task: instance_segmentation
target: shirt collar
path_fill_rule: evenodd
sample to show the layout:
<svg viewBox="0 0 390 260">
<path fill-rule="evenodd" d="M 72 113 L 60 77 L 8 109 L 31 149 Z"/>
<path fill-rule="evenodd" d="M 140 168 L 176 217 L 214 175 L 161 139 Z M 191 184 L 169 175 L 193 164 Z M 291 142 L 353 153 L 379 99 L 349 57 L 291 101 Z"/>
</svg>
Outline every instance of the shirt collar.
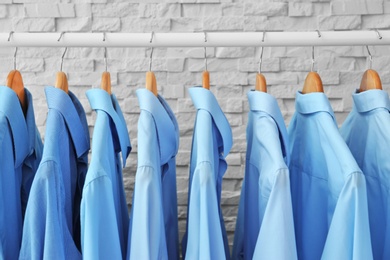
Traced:
<svg viewBox="0 0 390 260">
<path fill-rule="evenodd" d="M 299 91 L 297 91 L 296 94 L 296 101 L 295 105 L 297 112 L 301 113 L 302 114 L 310 114 L 318 112 L 325 112 L 329 113 L 332 117 L 335 122 L 335 118 L 333 110 L 330 104 L 328 99 L 325 94 L 321 92 L 317 92 L 305 94 L 303 94 Z"/>
<path fill-rule="evenodd" d="M 22 111 L 21 107 L 19 106 L 20 102 L 16 94 L 13 90 L 6 86 L 0 86 L 0 112 L 6 116 L 10 126 L 12 134 L 14 149 L 15 166 L 18 167 L 22 164 L 24 160 L 28 155 L 30 151 L 28 146 L 26 144 L 26 138 L 28 138 L 28 131 L 25 118 Z M 15 110 L 15 104 L 17 104 L 17 108 Z"/>
<path fill-rule="evenodd" d="M 81 104 L 75 95 L 70 91 L 67 93 L 60 89 L 53 87 L 46 87 L 45 91 L 47 102 L 49 109 L 54 109 L 58 111 L 63 117 L 70 133 L 73 144 L 74 144 L 77 156 L 79 158 L 89 150 L 90 146 L 89 130 L 88 129 L 84 110 Z"/>
<path fill-rule="evenodd" d="M 282 152 L 286 160 L 286 164 L 289 165 L 290 158 L 289 147 L 289 141 L 287 131 L 282 114 L 281 113 L 276 100 L 273 96 L 269 94 L 264 92 L 256 91 L 253 90 L 247 93 L 248 97 L 250 109 L 252 111 L 259 111 L 267 113 L 276 123 L 278 127 L 280 133 L 282 146 Z"/>
<path fill-rule="evenodd" d="M 114 94 L 110 95 L 105 90 L 99 89 L 92 89 L 85 92 L 88 98 L 92 109 L 95 110 L 101 110 L 108 114 L 111 118 L 115 125 L 117 135 L 118 134 L 120 146 L 121 147 L 123 167 L 125 167 L 126 162 L 126 158 L 127 158 L 131 150 L 131 146 L 127 128 L 127 126 L 117 100 Z"/>
<path fill-rule="evenodd" d="M 140 109 L 148 112 L 152 115 L 156 125 L 156 129 L 158 136 L 159 147 L 161 160 L 162 164 L 166 163 L 173 157 L 177 154 L 179 143 L 179 136 L 177 124 L 176 120 L 172 111 L 170 110 L 168 105 L 164 99 L 160 96 L 156 97 L 153 93 L 146 89 L 139 89 L 136 91 L 139 102 Z"/>
<path fill-rule="evenodd" d="M 354 105 L 356 109 L 359 113 L 368 112 L 375 109 L 380 108 L 384 108 L 390 111 L 390 104 L 389 97 L 387 91 L 376 89 L 374 90 L 370 90 L 362 92 L 355 91 L 355 92 L 352 96 L 354 101 Z"/>
<path fill-rule="evenodd" d="M 202 109 L 208 111 L 211 115 L 222 137 L 224 153 L 224 157 L 226 157 L 230 151 L 233 142 L 232 137 L 232 132 L 229 123 L 219 105 L 215 97 L 210 90 L 197 86 L 199 87 L 193 87 L 188 90 L 190 94 L 194 104 L 197 110 Z"/>
</svg>

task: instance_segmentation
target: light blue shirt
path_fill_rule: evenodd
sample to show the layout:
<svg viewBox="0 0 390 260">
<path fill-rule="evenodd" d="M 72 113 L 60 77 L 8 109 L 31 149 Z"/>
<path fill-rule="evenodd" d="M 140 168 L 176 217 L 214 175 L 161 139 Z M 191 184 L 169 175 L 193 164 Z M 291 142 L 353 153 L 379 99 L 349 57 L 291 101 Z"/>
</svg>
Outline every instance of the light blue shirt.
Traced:
<svg viewBox="0 0 390 260">
<path fill-rule="evenodd" d="M 211 91 L 201 87 L 195 87 L 188 89 L 197 112 L 194 130 L 191 157 L 189 182 L 187 224 L 186 231 L 182 244 L 183 257 L 187 259 L 197 259 L 201 260 L 208 259 L 230 259 L 230 254 L 224 222 L 220 205 L 221 195 L 222 178 L 227 168 L 227 164 L 225 158 L 228 154 L 232 146 L 232 134 L 230 126 L 217 101 Z"/>
<path fill-rule="evenodd" d="M 232 259 L 269 259 L 288 260 L 297 258 L 291 197 L 289 173 L 287 166 L 289 162 L 289 141 L 286 127 L 276 99 L 267 93 L 256 91 L 249 91 L 248 96 L 250 110 L 248 115 L 247 134 L 247 146 L 245 175 L 242 187 L 236 227 Z"/>
<path fill-rule="evenodd" d="M 290 174 L 295 228 L 298 258 L 304 260 L 321 259 L 363 259 L 367 260 L 372 259 L 371 245 L 369 227 L 366 184 L 365 178 L 344 141 L 339 133 L 333 111 L 327 98 L 324 93 L 317 93 L 303 94 L 296 92 L 296 112 L 293 117 L 288 128 L 291 152 Z"/>
<path fill-rule="evenodd" d="M 65 259 L 81 259 L 80 246 L 80 205 L 82 188 L 84 184 L 85 175 L 87 171 L 88 153 L 90 145 L 88 128 L 84 110 L 74 94 L 69 91 L 69 95 L 62 90 L 52 87 L 46 87 L 45 92 L 49 110 L 47 118 L 45 140 L 42 159 L 33 182 L 26 211 L 22 243 L 20 254 L 20 259 L 54 259 L 58 260 Z"/>
<path fill-rule="evenodd" d="M 374 259 L 390 259 L 390 162 L 389 158 L 390 152 L 390 103 L 388 93 L 383 90 L 371 90 L 360 93 L 357 92 L 353 94 L 354 105 L 352 110 L 340 130 L 343 137 L 363 172 L 366 178 L 367 185 L 370 226 L 372 247 Z"/>
<path fill-rule="evenodd" d="M 123 181 L 122 169 L 125 165 L 127 157 L 131 150 L 131 146 L 126 123 L 115 95 L 109 95 L 105 90 L 99 89 L 88 90 L 86 94 L 89 100 L 92 109 L 96 111 L 97 117 L 94 128 L 92 143 L 92 157 L 86 177 L 82 195 L 81 208 L 81 238 L 83 259 L 125 259 L 127 250 L 127 237 L 128 233 L 129 217 Z M 122 162 L 120 158 L 120 152 L 122 155 Z"/>
<path fill-rule="evenodd" d="M 173 113 L 165 100 L 160 96 L 156 97 L 153 93 L 146 89 L 138 89 L 137 94 L 141 111 L 138 123 L 138 164 L 136 176 L 130 224 L 129 233 L 129 245 L 128 258 L 137 260 L 140 259 L 168 259 L 172 260 L 179 259 L 178 228 L 177 195 L 176 188 L 176 172 L 175 157 L 177 153 L 179 145 L 179 131 L 177 122 Z"/>
<path fill-rule="evenodd" d="M 42 151 L 43 147 L 40 135 L 36 127 L 31 93 L 25 88 L 25 96 L 27 104 L 27 109 L 26 116 L 24 116 L 19 100 L 15 92 L 7 86 L 0 86 L 0 180 L 1 198 L 0 206 L 1 210 L 0 217 L 0 259 L 17 259 L 20 248 L 22 236 L 22 227 L 24 211 L 26 206 L 32 182 L 42 156 Z"/>
</svg>

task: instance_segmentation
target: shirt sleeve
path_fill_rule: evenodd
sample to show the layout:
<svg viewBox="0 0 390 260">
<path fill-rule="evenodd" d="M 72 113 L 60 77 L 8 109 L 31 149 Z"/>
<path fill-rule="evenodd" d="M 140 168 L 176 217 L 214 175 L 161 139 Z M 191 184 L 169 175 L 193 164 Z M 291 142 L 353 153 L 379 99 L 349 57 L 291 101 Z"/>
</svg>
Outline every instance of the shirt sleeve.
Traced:
<svg viewBox="0 0 390 260">
<path fill-rule="evenodd" d="M 161 174 L 157 136 L 155 129 L 154 119 L 148 111 L 141 111 L 138 127 L 138 166 L 136 174 L 132 211 L 132 217 L 129 230 L 129 259 L 168 259 L 164 223 L 164 214 L 162 204 L 162 193 Z"/>
<path fill-rule="evenodd" d="M 83 190 L 83 196 L 81 204 L 81 238 L 83 258 L 86 259 L 123 259 L 121 249 L 119 238 L 117 220 L 115 214 L 114 200 L 111 181 L 105 174 L 92 180 L 90 183 L 86 184 Z"/>
<path fill-rule="evenodd" d="M 280 169 L 276 175 L 274 185 L 273 185 L 261 225 L 254 252 L 253 259 L 284 259 L 288 260 L 297 259 L 293 215 L 290 188 L 289 172 L 287 168 L 285 169 Z"/>
<path fill-rule="evenodd" d="M 244 217 L 245 207 L 245 182 L 244 179 L 242 183 L 241 194 L 239 204 L 235 230 L 234 237 L 234 241 L 232 253 L 232 259 L 239 260 L 245 259 L 244 258 L 244 223 L 245 215 Z"/>
<path fill-rule="evenodd" d="M 339 259 L 366 260 L 373 259 L 370 235 L 368 214 L 367 195 L 365 178 L 361 172 L 354 172 L 348 176 L 348 178 L 340 194 L 330 226 L 324 249 L 322 256 L 322 259 Z"/>
<path fill-rule="evenodd" d="M 81 259 L 81 255 L 74 244 L 71 233 L 66 227 L 65 215 L 62 211 L 64 203 L 63 190 L 61 186 L 61 172 L 55 161 L 48 161 L 41 163 L 37 172 L 37 175 L 33 182 L 28 203 L 26 210 L 25 220 L 23 230 L 23 236 L 19 259 L 39 260 L 42 259 L 46 260 L 57 259 Z"/>
</svg>

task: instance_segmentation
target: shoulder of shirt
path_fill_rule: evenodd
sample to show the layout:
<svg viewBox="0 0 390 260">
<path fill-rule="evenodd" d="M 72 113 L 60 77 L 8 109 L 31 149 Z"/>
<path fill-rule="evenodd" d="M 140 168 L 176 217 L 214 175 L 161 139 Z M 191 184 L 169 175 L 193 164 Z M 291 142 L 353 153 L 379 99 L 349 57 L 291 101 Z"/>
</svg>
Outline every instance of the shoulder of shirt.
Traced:
<svg viewBox="0 0 390 260">
<path fill-rule="evenodd" d="M 95 183 L 103 181 L 111 182 L 111 181 L 104 168 L 99 166 L 93 166 L 89 167 L 85 180 L 83 189 L 85 189 L 94 184 Z"/>
<path fill-rule="evenodd" d="M 40 163 L 35 176 L 34 179 L 35 182 L 35 179 L 46 180 L 56 176 L 55 175 L 60 171 L 60 167 L 57 159 L 53 157 L 45 157 L 47 158 L 42 158 L 42 160 Z"/>
</svg>

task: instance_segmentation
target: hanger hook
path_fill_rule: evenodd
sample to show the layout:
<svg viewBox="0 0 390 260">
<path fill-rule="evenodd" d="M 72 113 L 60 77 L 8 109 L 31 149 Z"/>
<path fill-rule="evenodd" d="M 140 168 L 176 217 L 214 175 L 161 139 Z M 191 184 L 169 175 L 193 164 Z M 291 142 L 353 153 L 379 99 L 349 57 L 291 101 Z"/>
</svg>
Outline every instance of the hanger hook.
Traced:
<svg viewBox="0 0 390 260">
<path fill-rule="evenodd" d="M 260 53 L 259 64 L 258 70 L 258 74 L 261 74 L 262 56 L 263 58 L 263 45 L 261 45 Z M 266 31 L 264 29 L 262 36 L 262 43 L 264 43 Z"/>
<path fill-rule="evenodd" d="M 376 32 L 378 36 L 379 40 L 381 40 L 383 38 L 380 33 L 378 29 L 374 29 Z"/>
<path fill-rule="evenodd" d="M 65 47 L 65 49 L 61 58 L 61 59 L 60 71 L 62 72 L 63 65 L 64 59 L 64 57 L 67 51 L 68 47 Z"/>
<path fill-rule="evenodd" d="M 207 71 L 207 49 L 205 45 L 204 50 L 205 66 L 205 71 Z M 206 44 L 208 40 L 207 39 L 207 34 L 206 32 L 202 32 L 204 33 L 204 41 Z"/>
<path fill-rule="evenodd" d="M 322 36 L 319 30 L 316 30 L 317 34 L 318 34 L 318 38 L 321 38 Z"/>
<path fill-rule="evenodd" d="M 66 32 L 61 32 L 61 33 L 57 41 L 59 42 L 62 38 L 62 37 L 65 33 Z"/>
<path fill-rule="evenodd" d="M 372 67 L 372 55 L 369 49 L 368 45 L 366 45 L 366 47 L 369 57 L 369 69 L 373 68 Z"/>
<path fill-rule="evenodd" d="M 14 31 L 12 31 L 9 33 L 8 42 L 9 42 L 11 38 L 11 37 L 14 33 Z"/>
<path fill-rule="evenodd" d="M 105 69 L 106 73 L 108 71 L 107 58 L 107 47 L 104 47 L 104 55 Z M 103 32 L 103 42 L 106 41 L 106 34 L 107 33 Z"/>
<path fill-rule="evenodd" d="M 149 71 L 153 70 L 152 69 L 152 59 L 153 51 L 153 47 L 151 47 L 150 57 L 149 62 Z M 154 31 L 152 31 L 151 34 L 150 43 L 152 43 L 154 36 Z"/>
<path fill-rule="evenodd" d="M 311 68 L 311 72 L 313 72 L 315 61 L 315 55 L 314 44 L 312 47 L 312 57 Z"/>
</svg>

